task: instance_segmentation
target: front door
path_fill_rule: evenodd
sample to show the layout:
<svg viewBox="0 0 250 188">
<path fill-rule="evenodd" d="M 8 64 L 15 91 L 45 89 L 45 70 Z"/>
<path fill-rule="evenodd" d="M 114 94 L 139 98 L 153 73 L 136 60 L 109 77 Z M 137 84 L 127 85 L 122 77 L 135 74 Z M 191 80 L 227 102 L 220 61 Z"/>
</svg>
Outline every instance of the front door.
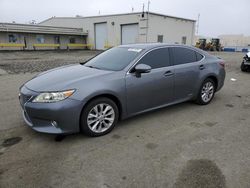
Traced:
<svg viewBox="0 0 250 188">
<path fill-rule="evenodd" d="M 170 64 L 169 56 L 169 52 L 168 48 L 160 48 L 152 51 L 145 55 L 137 64 L 145 64 L 151 66 L 152 70 L 148 73 L 142 73 L 140 77 L 136 77 L 135 73 L 133 73 L 133 69 L 126 77 L 127 101 L 127 109 L 128 115 L 130 115 L 145 111 L 157 107 L 162 106 L 169 103 L 173 100 L 174 82 L 174 75 L 173 68 Z"/>
</svg>

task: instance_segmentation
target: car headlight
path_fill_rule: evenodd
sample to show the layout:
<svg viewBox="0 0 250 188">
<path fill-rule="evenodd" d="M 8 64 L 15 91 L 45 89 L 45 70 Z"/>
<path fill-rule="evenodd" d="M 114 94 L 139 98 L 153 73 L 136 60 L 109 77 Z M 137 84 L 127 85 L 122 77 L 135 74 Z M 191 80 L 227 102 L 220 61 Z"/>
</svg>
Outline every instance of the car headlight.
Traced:
<svg viewBox="0 0 250 188">
<path fill-rule="evenodd" d="M 49 103 L 61 101 L 71 96 L 75 91 L 76 90 L 67 90 L 69 91 L 53 92 L 47 92 L 41 93 L 32 100 L 32 102 L 39 103 Z"/>
</svg>

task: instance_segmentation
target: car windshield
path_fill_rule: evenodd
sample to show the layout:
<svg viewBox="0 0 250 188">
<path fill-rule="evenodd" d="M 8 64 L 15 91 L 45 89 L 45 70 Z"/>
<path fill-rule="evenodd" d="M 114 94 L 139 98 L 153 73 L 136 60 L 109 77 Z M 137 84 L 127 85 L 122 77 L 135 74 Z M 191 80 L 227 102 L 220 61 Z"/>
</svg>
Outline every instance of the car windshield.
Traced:
<svg viewBox="0 0 250 188">
<path fill-rule="evenodd" d="M 117 71 L 122 70 L 127 66 L 128 66 L 131 61 L 133 60 L 141 53 L 142 49 L 134 48 L 118 47 L 114 47 L 116 48 L 112 48 L 98 55 L 92 59 L 91 59 L 85 64 L 84 65 L 88 67 L 100 69 L 104 70 L 108 70 Z"/>
</svg>

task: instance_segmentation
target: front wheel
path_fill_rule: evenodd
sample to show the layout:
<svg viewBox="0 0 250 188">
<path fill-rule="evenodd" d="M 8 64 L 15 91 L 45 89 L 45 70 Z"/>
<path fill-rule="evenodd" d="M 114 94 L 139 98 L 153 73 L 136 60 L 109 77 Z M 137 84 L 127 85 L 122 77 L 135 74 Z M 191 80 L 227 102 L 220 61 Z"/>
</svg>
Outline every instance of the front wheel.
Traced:
<svg viewBox="0 0 250 188">
<path fill-rule="evenodd" d="M 243 61 L 241 64 L 241 70 L 242 72 L 246 72 L 247 71 L 247 67 L 244 63 Z"/>
<path fill-rule="evenodd" d="M 196 102 L 201 105 L 205 105 L 210 103 L 212 100 L 214 96 L 215 92 L 215 84 L 213 80 L 209 78 L 205 80 L 202 85 L 199 91 L 199 92 Z"/>
<path fill-rule="evenodd" d="M 116 124 L 117 123 L 119 114 L 117 106 L 113 101 L 108 98 L 107 98 L 101 97 L 103 98 L 98 98 L 93 100 L 89 103 L 87 105 L 84 109 L 81 116 L 81 129 L 86 135 L 94 137 L 104 135 L 112 131 L 112 130 Z"/>
</svg>

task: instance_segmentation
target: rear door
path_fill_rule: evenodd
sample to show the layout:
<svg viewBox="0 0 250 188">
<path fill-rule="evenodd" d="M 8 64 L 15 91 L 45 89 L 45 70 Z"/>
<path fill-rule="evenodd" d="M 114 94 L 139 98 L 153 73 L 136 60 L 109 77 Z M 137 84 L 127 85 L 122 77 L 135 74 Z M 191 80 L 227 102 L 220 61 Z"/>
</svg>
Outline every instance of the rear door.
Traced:
<svg viewBox="0 0 250 188">
<path fill-rule="evenodd" d="M 169 49 L 167 48 L 160 48 L 152 51 L 145 55 L 137 64 L 145 64 L 151 66 L 152 69 L 151 72 L 141 74 L 141 77 L 136 77 L 134 71 L 133 73 L 133 69 L 126 77 L 127 101 L 127 106 L 128 114 L 132 115 L 143 111 L 169 103 L 173 100 L 174 78 L 173 70 L 173 66 L 170 66 Z"/>
<path fill-rule="evenodd" d="M 174 71 L 175 75 L 174 80 L 175 85 L 174 94 L 175 101 L 180 101 L 190 99 L 194 96 L 196 90 L 200 82 L 200 75 L 204 68 L 205 70 L 205 65 L 199 61 L 204 57 L 195 51 L 189 48 L 183 47 L 171 47 L 171 61 L 173 62 L 174 66 Z"/>
</svg>

